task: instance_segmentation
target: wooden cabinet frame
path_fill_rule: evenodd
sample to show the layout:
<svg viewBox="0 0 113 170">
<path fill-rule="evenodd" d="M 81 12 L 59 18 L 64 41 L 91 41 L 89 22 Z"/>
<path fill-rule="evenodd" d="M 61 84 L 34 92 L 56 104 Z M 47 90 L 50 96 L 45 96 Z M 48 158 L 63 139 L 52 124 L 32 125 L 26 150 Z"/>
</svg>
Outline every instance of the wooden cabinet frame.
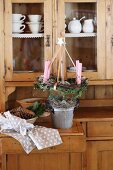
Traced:
<svg viewBox="0 0 113 170">
<path fill-rule="evenodd" d="M 59 36 L 63 35 L 61 36 L 65 37 L 65 28 L 64 30 L 65 24 L 65 20 L 64 22 L 65 14 L 65 3 L 96 3 L 97 5 L 97 37 L 97 72 L 83 72 L 83 74 L 84 76 L 89 78 L 90 80 L 105 79 L 105 60 L 105 42 L 106 44 L 105 39 L 105 21 L 106 18 L 105 13 L 105 8 L 106 0 L 101 0 L 103 1 L 97 0 L 76 0 L 78 1 L 72 0 L 64 0 L 57 2 L 58 4 L 57 3 L 58 8 L 57 17 L 57 35 Z M 67 77 L 73 77 L 76 75 L 73 73 L 67 73 Z"/>
<path fill-rule="evenodd" d="M 63 36 L 65 36 L 65 30 L 64 32 L 65 22 L 65 18 L 64 20 L 65 14 L 64 3 L 72 2 L 76 2 L 85 3 L 83 2 L 97 3 L 97 13 L 98 17 L 97 24 L 99 24 L 98 30 L 98 34 L 97 39 L 98 37 L 97 52 L 99 57 L 97 59 L 97 64 L 98 62 L 97 68 L 98 72 L 83 72 L 84 76 L 89 78 L 89 85 L 96 85 L 94 86 L 103 85 L 111 85 L 113 84 L 112 63 L 112 46 L 111 42 L 112 28 L 112 18 L 113 13 L 112 11 L 113 5 L 111 1 L 109 0 L 76 0 L 78 1 L 72 0 L 63 0 L 61 1 L 55 0 L 6 0 L 0 0 L 1 4 L 0 8 L 1 10 L 0 20 L 2 24 L 0 30 L 0 38 L 2 43 L 0 44 L 1 58 L 1 71 L 0 75 L 1 81 L 1 97 L 2 95 L 1 108 L 5 108 L 5 102 L 10 94 L 15 90 L 17 86 L 32 86 L 35 78 L 43 73 L 39 72 L 35 73 L 24 73 L 16 74 L 18 73 L 13 73 L 13 68 L 12 63 L 13 59 L 12 54 L 12 38 L 11 21 L 12 3 L 44 3 L 44 13 L 47 15 L 44 15 L 45 24 L 45 28 L 44 33 L 45 31 L 44 40 L 44 55 L 45 59 L 51 59 L 56 49 L 56 44 L 58 37 Z M 75 77 L 75 73 L 70 73 L 65 70 L 65 73 L 66 77 Z M 50 36 L 50 47 L 46 47 L 47 37 L 49 34 Z M 57 64 L 55 63 L 53 67 L 52 73 L 56 73 L 57 68 Z M 85 105 L 90 101 L 85 101 Z M 112 101 L 111 99 L 110 105 L 112 105 Z M 95 106 L 95 103 L 91 104 Z M 106 103 L 105 101 L 104 99 L 104 103 Z M 4 63 L 5 60 L 5 65 Z"/>
<path fill-rule="evenodd" d="M 109 0 L 106 0 L 106 79 L 113 79 L 113 1 Z"/>
<path fill-rule="evenodd" d="M 4 104 L 5 102 L 5 90 L 4 81 L 5 83 L 4 78 L 5 78 L 4 75 L 5 72 L 4 67 L 4 1 L 2 0 L 0 0 L 0 26 L 1 24 L 0 29 L 0 94 L 1 98 L 0 105 L 0 111 L 4 110 L 5 106 Z"/>
<path fill-rule="evenodd" d="M 31 73 L 31 74 L 26 73 L 16 74 L 18 73 L 13 73 L 13 64 L 12 66 L 13 61 L 12 44 L 12 17 L 12 4 L 15 3 L 43 3 L 44 5 L 44 57 L 46 60 L 51 59 L 52 55 L 52 9 L 52 0 L 46 0 L 48 1 L 42 0 L 24 0 L 26 1 L 20 0 L 8 0 L 10 1 L 5 0 L 5 59 L 6 71 L 5 80 L 8 81 L 34 81 L 35 77 L 39 74 L 35 73 Z M 47 40 L 47 36 L 49 35 L 50 40 L 49 38 L 50 43 L 49 48 L 47 45 L 46 47 Z"/>
</svg>

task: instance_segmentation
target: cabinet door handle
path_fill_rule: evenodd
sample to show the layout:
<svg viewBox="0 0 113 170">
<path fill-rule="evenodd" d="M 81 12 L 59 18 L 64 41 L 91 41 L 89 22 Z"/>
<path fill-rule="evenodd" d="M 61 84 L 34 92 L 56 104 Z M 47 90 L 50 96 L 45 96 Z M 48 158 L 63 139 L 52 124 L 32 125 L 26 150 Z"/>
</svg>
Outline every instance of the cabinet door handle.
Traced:
<svg viewBox="0 0 113 170">
<path fill-rule="evenodd" d="M 46 35 L 46 42 L 45 43 L 46 47 L 50 47 L 50 35 Z"/>
<path fill-rule="evenodd" d="M 111 44 L 113 48 L 113 34 L 111 38 Z"/>
</svg>

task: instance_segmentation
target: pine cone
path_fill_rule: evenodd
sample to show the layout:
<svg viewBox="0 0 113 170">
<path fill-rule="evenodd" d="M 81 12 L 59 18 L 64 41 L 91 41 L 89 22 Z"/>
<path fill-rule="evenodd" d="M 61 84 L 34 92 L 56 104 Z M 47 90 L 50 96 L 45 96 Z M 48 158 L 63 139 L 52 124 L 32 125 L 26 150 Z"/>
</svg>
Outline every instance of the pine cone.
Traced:
<svg viewBox="0 0 113 170">
<path fill-rule="evenodd" d="M 29 119 L 34 117 L 35 115 L 35 113 L 30 110 L 26 109 L 27 108 L 17 107 L 19 108 L 15 108 L 11 110 L 10 109 L 11 114 L 12 114 L 18 117 L 25 119 Z"/>
</svg>

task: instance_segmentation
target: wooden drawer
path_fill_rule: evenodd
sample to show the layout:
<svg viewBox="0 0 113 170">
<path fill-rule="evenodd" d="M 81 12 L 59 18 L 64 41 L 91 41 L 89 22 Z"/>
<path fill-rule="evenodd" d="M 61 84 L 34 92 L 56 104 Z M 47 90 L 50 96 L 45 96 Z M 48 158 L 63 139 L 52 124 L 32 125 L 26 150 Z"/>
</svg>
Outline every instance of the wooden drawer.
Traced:
<svg viewBox="0 0 113 170">
<path fill-rule="evenodd" d="M 107 122 L 102 121 L 104 122 L 100 121 L 98 122 L 88 122 L 87 125 L 87 134 L 86 132 L 87 137 L 111 137 L 109 136 L 113 137 L 113 121 L 105 121 Z"/>
<path fill-rule="evenodd" d="M 63 143 L 59 145 L 55 146 L 40 150 L 36 149 L 33 150 L 32 153 L 49 153 L 66 152 L 81 152 L 85 151 L 86 144 L 85 139 L 85 137 L 83 136 L 63 136 L 62 139 Z M 6 153 L 19 153 L 17 154 L 21 153 L 25 153 L 19 142 L 12 138 L 4 138 L 0 140 L 1 144 L 1 152 L 5 154 Z"/>
<path fill-rule="evenodd" d="M 66 136 L 68 137 L 64 136 L 62 138 L 63 143 L 60 145 L 59 145 L 52 147 L 48 148 L 48 151 L 51 152 L 84 152 L 86 148 L 86 141 L 84 136 Z"/>
</svg>

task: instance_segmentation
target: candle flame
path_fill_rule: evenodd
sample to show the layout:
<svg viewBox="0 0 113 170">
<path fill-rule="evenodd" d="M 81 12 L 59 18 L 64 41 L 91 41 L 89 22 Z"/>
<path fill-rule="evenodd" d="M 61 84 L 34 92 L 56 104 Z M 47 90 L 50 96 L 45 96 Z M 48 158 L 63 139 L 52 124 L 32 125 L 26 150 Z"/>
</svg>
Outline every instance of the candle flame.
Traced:
<svg viewBox="0 0 113 170">
<path fill-rule="evenodd" d="M 54 85 L 54 90 L 56 90 L 57 84 L 56 82 Z"/>
</svg>

